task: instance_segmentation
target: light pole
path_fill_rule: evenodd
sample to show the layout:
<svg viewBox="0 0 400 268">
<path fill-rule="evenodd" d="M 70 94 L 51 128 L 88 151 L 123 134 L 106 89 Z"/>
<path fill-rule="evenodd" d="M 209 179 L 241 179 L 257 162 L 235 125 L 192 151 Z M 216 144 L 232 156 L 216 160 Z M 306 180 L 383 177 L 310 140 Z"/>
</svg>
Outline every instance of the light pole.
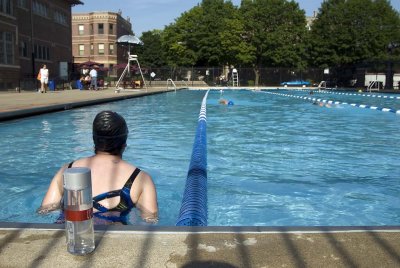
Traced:
<svg viewBox="0 0 400 268">
<path fill-rule="evenodd" d="M 30 14 L 31 32 L 31 57 L 32 71 L 31 76 L 32 74 L 32 78 L 35 78 L 35 59 L 34 42 L 34 36 L 33 11 L 33 0 L 31 0 L 30 3 Z"/>
</svg>

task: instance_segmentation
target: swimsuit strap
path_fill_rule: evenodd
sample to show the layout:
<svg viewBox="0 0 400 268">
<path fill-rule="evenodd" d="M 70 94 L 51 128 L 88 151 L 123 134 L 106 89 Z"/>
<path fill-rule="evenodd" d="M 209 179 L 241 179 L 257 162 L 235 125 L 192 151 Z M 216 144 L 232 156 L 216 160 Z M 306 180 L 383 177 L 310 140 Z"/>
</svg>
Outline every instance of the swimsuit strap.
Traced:
<svg viewBox="0 0 400 268">
<path fill-rule="evenodd" d="M 101 212 L 105 212 L 109 210 L 98 202 L 102 200 L 118 196 L 120 195 L 121 190 L 116 190 L 101 194 L 100 194 L 94 197 L 93 198 L 93 207 L 100 211 Z"/>
<path fill-rule="evenodd" d="M 93 207 L 100 211 L 100 212 L 115 211 L 122 211 L 129 210 L 133 207 L 135 206 L 131 199 L 130 195 L 130 191 L 133 183 L 137 176 L 140 172 L 141 170 L 137 167 L 126 182 L 121 190 L 116 190 L 97 195 L 97 196 L 93 197 Z M 114 208 L 109 209 L 98 203 L 100 201 L 109 198 L 115 197 L 119 195 L 121 199 L 118 205 Z"/>
<path fill-rule="evenodd" d="M 135 206 L 135 205 L 132 201 L 130 195 L 131 187 L 137 176 L 141 171 L 139 168 L 136 168 L 131 175 L 121 190 L 120 197 L 121 197 L 121 201 L 116 208 L 116 209 L 121 210 L 125 210 L 129 208 L 129 209 Z"/>
<path fill-rule="evenodd" d="M 131 175 L 125 184 L 123 188 L 127 187 L 128 188 L 130 189 L 133 183 L 137 176 L 140 172 L 141 170 L 138 168 L 136 168 Z"/>
</svg>

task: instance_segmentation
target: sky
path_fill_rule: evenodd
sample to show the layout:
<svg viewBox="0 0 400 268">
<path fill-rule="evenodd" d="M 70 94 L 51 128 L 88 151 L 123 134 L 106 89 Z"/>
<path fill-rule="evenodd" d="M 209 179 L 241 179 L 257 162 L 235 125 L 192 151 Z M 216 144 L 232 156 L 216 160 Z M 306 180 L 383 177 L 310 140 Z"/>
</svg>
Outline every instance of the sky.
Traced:
<svg viewBox="0 0 400 268">
<path fill-rule="evenodd" d="M 108 11 L 115 12 L 122 11 L 122 15 L 125 19 L 129 17 L 135 34 L 140 37 L 142 32 L 157 29 L 162 30 L 166 26 L 172 23 L 185 11 L 187 11 L 198 4 L 202 0 L 81 0 L 85 5 L 78 5 L 72 8 L 72 13 L 100 11 Z M 300 8 L 304 10 L 307 16 L 312 16 L 313 12 L 318 10 L 323 0 L 298 0 Z M 398 11 L 400 11 L 400 0 L 390 0 L 392 6 Z M 232 0 L 232 3 L 238 7 L 240 4 L 241 0 Z"/>
</svg>

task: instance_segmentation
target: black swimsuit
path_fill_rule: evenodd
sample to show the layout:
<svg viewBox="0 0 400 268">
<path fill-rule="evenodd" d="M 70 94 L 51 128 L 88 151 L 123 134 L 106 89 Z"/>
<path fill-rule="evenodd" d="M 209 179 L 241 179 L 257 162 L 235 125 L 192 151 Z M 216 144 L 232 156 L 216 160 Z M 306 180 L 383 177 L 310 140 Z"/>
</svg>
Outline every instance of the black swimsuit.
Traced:
<svg viewBox="0 0 400 268">
<path fill-rule="evenodd" d="M 134 181 L 141 170 L 138 168 L 136 168 L 131 175 L 122 188 L 123 189 L 110 191 L 93 197 L 93 207 L 99 211 L 93 214 L 100 218 L 108 220 L 115 222 L 116 221 L 125 223 L 125 219 L 120 218 L 125 217 L 131 210 L 135 205 L 132 201 L 130 195 L 131 188 Z M 99 203 L 99 201 L 110 198 L 117 197 L 115 196 L 120 196 L 120 203 L 115 207 L 110 209 L 105 207 Z M 120 212 L 120 216 L 117 217 L 108 215 L 103 215 L 103 213 L 112 212 L 116 212 L 114 211 Z M 72 168 L 73 162 L 71 162 L 68 166 L 68 168 Z"/>
</svg>

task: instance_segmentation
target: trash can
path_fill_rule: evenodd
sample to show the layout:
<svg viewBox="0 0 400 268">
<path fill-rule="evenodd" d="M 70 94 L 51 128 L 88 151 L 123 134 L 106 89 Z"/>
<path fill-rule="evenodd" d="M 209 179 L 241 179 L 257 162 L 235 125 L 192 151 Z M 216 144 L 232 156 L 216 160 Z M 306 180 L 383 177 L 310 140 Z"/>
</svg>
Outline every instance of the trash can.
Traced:
<svg viewBox="0 0 400 268">
<path fill-rule="evenodd" d="M 82 90 L 83 90 L 83 85 L 81 80 L 77 80 L 76 83 L 76 85 L 77 89 Z"/>
<path fill-rule="evenodd" d="M 49 80 L 48 86 L 49 88 L 49 90 L 54 91 L 55 91 L 56 85 L 55 86 L 55 81 L 53 80 Z"/>
</svg>

